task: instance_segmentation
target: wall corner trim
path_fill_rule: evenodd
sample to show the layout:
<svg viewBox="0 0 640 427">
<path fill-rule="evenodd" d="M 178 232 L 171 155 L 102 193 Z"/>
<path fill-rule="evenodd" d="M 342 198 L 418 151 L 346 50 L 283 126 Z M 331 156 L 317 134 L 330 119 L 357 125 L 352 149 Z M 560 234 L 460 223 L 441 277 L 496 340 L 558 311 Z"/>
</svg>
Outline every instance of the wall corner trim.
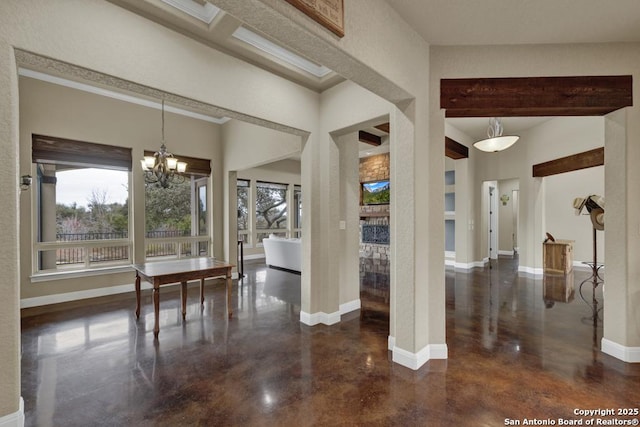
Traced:
<svg viewBox="0 0 640 427">
<path fill-rule="evenodd" d="M 602 337 L 601 344 L 601 350 L 602 352 L 628 363 L 640 363 L 640 347 L 627 347 Z"/>
<path fill-rule="evenodd" d="M 25 420 L 24 411 L 24 401 L 22 397 L 20 397 L 19 402 L 19 408 L 17 412 L 0 417 L 0 427 L 24 427 Z"/>
<path fill-rule="evenodd" d="M 340 310 L 332 313 L 317 312 L 312 314 L 301 311 L 300 314 L 300 322 L 309 326 L 314 326 L 319 324 L 332 325 L 340 322 Z"/>
<path fill-rule="evenodd" d="M 448 359 L 448 350 L 446 344 L 431 344 L 426 346 L 416 353 L 409 352 L 394 345 L 392 352 L 393 353 L 392 361 L 413 370 L 417 370 L 427 362 L 432 359 Z"/>
<path fill-rule="evenodd" d="M 395 337 L 394 337 L 390 335 L 388 337 L 388 350 L 393 351 L 393 350 L 395 346 Z"/>
<path fill-rule="evenodd" d="M 351 301 L 341 304 L 340 303 L 339 311 L 340 315 L 343 315 L 360 309 L 361 307 L 361 302 L 360 298 L 355 300 Z"/>
</svg>

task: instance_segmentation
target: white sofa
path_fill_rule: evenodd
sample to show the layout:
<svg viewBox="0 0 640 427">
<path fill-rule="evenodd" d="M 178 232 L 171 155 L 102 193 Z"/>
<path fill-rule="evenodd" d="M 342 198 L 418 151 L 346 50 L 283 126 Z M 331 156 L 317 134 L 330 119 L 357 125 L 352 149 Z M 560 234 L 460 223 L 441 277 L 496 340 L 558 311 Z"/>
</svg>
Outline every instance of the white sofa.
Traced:
<svg viewBox="0 0 640 427">
<path fill-rule="evenodd" d="M 301 272 L 301 255 L 302 251 L 301 240 L 296 238 L 288 239 L 270 235 L 269 238 L 262 239 L 266 264 L 271 267 L 281 268 L 298 272 Z"/>
</svg>

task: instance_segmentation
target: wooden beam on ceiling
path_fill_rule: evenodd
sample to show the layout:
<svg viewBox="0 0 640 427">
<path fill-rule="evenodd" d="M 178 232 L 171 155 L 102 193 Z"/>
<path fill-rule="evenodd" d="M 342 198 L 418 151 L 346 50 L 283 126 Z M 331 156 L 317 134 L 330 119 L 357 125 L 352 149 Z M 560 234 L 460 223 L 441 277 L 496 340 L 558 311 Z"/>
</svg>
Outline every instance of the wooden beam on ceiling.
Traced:
<svg viewBox="0 0 640 427">
<path fill-rule="evenodd" d="M 388 134 L 390 133 L 390 123 L 388 122 L 386 123 L 385 123 L 375 126 L 374 127 L 379 130 Z"/>
<path fill-rule="evenodd" d="M 440 79 L 441 89 L 440 107 L 446 110 L 446 117 L 514 117 L 537 116 L 594 116 L 603 115 L 619 109 L 633 105 L 632 94 L 632 75 L 621 76 L 582 76 L 558 77 L 488 78 Z"/>
<path fill-rule="evenodd" d="M 469 148 L 448 137 L 445 137 L 445 156 L 455 160 L 459 159 L 468 158 L 468 154 Z"/>
<path fill-rule="evenodd" d="M 561 158 L 546 162 L 534 165 L 532 169 L 533 177 L 543 177 L 598 166 L 604 165 L 604 147 L 599 148 Z"/>
<path fill-rule="evenodd" d="M 365 131 L 359 131 L 359 141 L 365 143 L 375 146 L 380 146 L 382 143 L 382 138 L 376 135 L 369 133 Z"/>
</svg>

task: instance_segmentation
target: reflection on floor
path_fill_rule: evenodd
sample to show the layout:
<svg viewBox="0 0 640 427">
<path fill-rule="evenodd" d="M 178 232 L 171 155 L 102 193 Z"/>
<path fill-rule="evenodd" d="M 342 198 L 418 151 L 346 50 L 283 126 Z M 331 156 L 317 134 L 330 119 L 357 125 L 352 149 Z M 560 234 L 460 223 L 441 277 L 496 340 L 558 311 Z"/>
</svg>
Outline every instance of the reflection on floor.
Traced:
<svg viewBox="0 0 640 427">
<path fill-rule="evenodd" d="M 252 426 L 412 425 L 425 426 L 505 426 L 505 419 L 580 419 L 573 409 L 628 408 L 640 407 L 640 367 L 619 361 L 600 352 L 601 321 L 594 327 L 589 306 L 580 298 L 566 298 L 568 283 L 543 281 L 517 275 L 517 261 L 502 258 L 487 268 L 466 273 L 446 270 L 446 331 L 449 360 L 431 361 L 415 372 L 391 362 L 387 344 L 389 325 L 388 298 L 384 293 L 389 281 L 377 268 L 363 270 L 362 315 L 346 315 L 338 325 L 308 327 L 300 323 L 300 276 L 249 262 L 245 267 L 247 277 L 233 288 L 234 319 L 226 319 L 223 282 L 207 284 L 204 307 L 199 307 L 197 286 L 190 287 L 186 322 L 181 321 L 179 291 L 162 288 L 160 339 L 154 343 L 151 292 L 143 292 L 142 316 L 137 322 L 134 315 L 135 295 L 124 295 L 56 306 L 54 310 L 24 310 L 22 326 L 22 384 L 27 426 L 172 426 L 197 425 Z M 574 283 L 580 283 L 586 273 L 575 271 Z"/>
</svg>

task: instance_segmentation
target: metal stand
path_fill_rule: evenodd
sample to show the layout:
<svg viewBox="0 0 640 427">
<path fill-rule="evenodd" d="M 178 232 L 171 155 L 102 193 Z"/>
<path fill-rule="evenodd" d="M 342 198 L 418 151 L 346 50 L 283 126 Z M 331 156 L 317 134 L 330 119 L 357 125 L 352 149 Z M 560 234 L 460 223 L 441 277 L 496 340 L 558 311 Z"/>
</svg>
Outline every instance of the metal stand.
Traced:
<svg viewBox="0 0 640 427">
<path fill-rule="evenodd" d="M 594 325 L 597 325 L 599 318 L 599 312 L 602 311 L 603 307 L 598 307 L 599 303 L 596 297 L 596 289 L 599 285 L 604 283 L 604 280 L 599 276 L 600 269 L 605 265 L 597 263 L 597 230 L 593 227 L 593 262 L 583 262 L 591 268 L 591 276 L 581 282 L 579 286 L 579 292 L 581 297 L 592 309 L 592 317 L 582 319 L 585 320 L 592 320 Z M 592 291 L 591 302 L 587 300 L 583 294 L 583 286 L 587 283 L 592 283 Z"/>
<path fill-rule="evenodd" d="M 244 259 L 243 250 L 243 240 L 238 240 L 237 243 L 239 248 L 238 253 L 238 278 L 240 279 L 244 278 L 244 268 L 243 263 Z"/>
</svg>

